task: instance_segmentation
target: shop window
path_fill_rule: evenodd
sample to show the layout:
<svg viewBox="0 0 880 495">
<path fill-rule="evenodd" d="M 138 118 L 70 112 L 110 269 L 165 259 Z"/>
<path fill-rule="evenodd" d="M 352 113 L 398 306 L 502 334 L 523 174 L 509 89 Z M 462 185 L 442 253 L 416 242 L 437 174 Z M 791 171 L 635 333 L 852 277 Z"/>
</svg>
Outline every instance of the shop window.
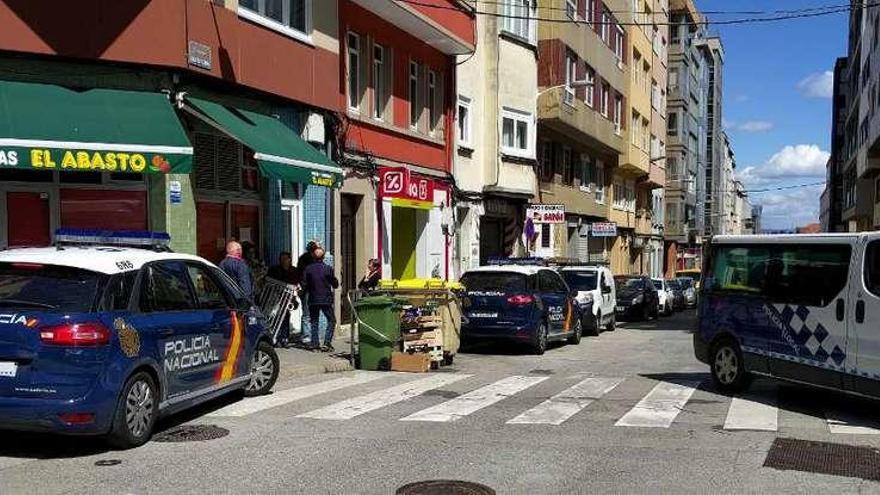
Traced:
<svg viewBox="0 0 880 495">
<path fill-rule="evenodd" d="M 309 41 L 311 29 L 312 0 L 239 0 L 239 15 L 247 19 L 271 29 L 281 32 L 295 38 Z"/>
</svg>

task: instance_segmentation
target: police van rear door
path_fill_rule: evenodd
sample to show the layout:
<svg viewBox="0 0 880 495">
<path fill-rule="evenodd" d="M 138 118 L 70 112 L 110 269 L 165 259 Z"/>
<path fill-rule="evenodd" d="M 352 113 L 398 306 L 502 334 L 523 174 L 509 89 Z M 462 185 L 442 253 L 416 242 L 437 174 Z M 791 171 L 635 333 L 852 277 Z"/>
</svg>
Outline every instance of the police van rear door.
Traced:
<svg viewBox="0 0 880 495">
<path fill-rule="evenodd" d="M 855 264 L 851 277 L 851 295 L 847 310 L 847 318 L 849 323 L 850 339 L 855 345 L 850 348 L 849 356 L 851 373 L 855 368 L 856 374 L 852 385 L 856 391 L 869 395 L 880 396 L 880 341 L 880 234 L 868 234 L 862 238 L 860 262 Z"/>
</svg>

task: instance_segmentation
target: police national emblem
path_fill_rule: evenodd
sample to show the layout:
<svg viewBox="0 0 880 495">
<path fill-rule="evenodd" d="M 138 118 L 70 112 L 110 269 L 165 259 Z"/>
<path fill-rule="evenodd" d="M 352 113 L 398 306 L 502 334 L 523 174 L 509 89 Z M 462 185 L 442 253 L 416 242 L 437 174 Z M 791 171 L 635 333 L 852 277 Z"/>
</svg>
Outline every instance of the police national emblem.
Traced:
<svg viewBox="0 0 880 495">
<path fill-rule="evenodd" d="M 126 356 L 131 358 L 137 356 L 140 350 L 140 341 L 139 334 L 134 327 L 121 318 L 116 318 L 114 322 L 114 326 L 117 331 L 121 349 Z"/>
</svg>

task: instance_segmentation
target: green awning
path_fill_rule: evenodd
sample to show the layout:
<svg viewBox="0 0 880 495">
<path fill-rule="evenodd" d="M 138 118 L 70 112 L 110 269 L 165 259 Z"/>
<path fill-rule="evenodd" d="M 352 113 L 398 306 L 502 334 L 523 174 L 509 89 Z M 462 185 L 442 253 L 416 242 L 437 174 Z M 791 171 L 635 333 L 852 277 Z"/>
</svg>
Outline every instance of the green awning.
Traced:
<svg viewBox="0 0 880 495">
<path fill-rule="evenodd" d="M 335 164 L 324 154 L 301 138 L 277 118 L 196 98 L 186 98 L 188 102 L 212 120 L 215 126 L 252 149 L 262 174 L 267 177 L 288 181 L 330 187 L 341 185 L 343 170 Z"/>
<path fill-rule="evenodd" d="M 167 96 L 160 93 L 99 89 L 79 91 L 56 85 L 6 81 L 0 81 L 0 169 L 157 173 L 190 173 L 192 169 L 192 147 Z"/>
</svg>

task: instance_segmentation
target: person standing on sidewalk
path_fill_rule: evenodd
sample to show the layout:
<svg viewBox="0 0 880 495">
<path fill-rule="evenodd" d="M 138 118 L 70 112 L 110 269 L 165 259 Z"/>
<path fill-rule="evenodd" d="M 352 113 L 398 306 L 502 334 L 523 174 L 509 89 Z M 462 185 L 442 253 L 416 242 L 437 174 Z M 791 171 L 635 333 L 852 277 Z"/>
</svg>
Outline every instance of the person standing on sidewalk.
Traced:
<svg viewBox="0 0 880 495">
<path fill-rule="evenodd" d="M 249 299 L 253 299 L 253 280 L 250 268 L 242 258 L 242 245 L 235 241 L 229 241 L 226 246 L 226 257 L 219 263 L 219 268 L 232 278 L 242 290 L 245 296 Z"/>
<path fill-rule="evenodd" d="M 311 350 L 317 350 L 320 343 L 319 334 L 319 319 L 322 312 L 327 320 L 327 326 L 325 334 L 325 344 L 319 348 L 325 352 L 333 352 L 332 342 L 336 323 L 334 309 L 334 290 L 340 286 L 332 268 L 324 263 L 325 250 L 319 247 L 314 250 L 313 254 L 315 262 L 307 266 L 303 274 L 302 284 L 308 298 L 311 333 Z"/>
</svg>

